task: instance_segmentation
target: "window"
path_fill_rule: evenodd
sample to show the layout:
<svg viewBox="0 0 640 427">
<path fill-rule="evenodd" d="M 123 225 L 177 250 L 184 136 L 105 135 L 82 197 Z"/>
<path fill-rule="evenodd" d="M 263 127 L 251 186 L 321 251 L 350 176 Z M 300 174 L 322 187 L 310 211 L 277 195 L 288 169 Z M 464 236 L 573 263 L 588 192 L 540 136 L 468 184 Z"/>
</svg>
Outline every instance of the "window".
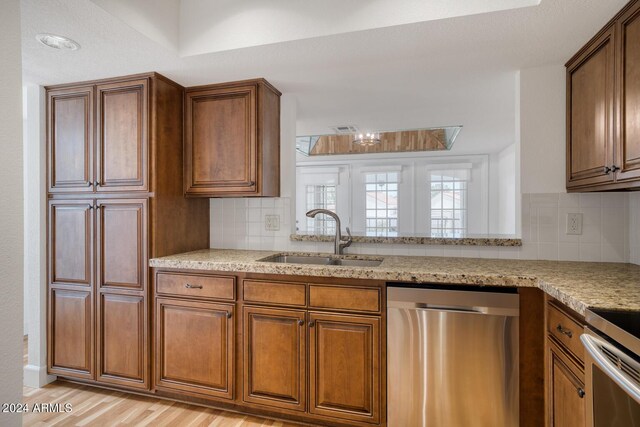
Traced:
<svg viewBox="0 0 640 427">
<path fill-rule="evenodd" d="M 365 177 L 366 197 L 365 232 L 367 236 L 398 236 L 398 194 L 399 172 L 387 172 L 385 173 L 367 173 Z"/>
<path fill-rule="evenodd" d="M 306 185 L 306 211 L 314 209 L 325 209 L 336 212 L 337 206 L 337 193 L 336 185 Z M 314 218 L 307 217 L 307 232 L 315 234 L 333 235 L 336 231 L 335 226 L 335 221 L 330 217 L 326 215 L 319 215 Z"/>
<path fill-rule="evenodd" d="M 467 193 L 468 171 L 464 170 L 458 171 L 432 171 L 430 175 L 431 199 L 430 198 L 431 210 L 431 237 L 437 237 L 457 238 L 466 236 L 467 230 Z"/>
</svg>

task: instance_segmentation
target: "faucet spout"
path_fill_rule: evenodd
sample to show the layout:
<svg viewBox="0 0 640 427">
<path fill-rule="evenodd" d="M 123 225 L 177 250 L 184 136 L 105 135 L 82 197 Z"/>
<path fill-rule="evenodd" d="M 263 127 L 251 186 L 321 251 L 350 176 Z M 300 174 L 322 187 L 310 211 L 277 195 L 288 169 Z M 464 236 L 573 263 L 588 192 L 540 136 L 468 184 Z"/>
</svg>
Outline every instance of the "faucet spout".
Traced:
<svg viewBox="0 0 640 427">
<path fill-rule="evenodd" d="M 307 212 L 305 216 L 312 218 L 319 214 L 324 214 L 329 216 L 333 218 L 336 222 L 336 232 L 334 242 L 334 254 L 339 255 L 343 254 L 344 248 L 349 247 L 352 243 L 352 238 L 351 233 L 348 227 L 346 229 L 348 236 L 349 237 L 343 238 L 341 234 L 341 224 L 339 216 L 335 213 L 329 210 L 325 209 L 314 209 Z"/>
</svg>

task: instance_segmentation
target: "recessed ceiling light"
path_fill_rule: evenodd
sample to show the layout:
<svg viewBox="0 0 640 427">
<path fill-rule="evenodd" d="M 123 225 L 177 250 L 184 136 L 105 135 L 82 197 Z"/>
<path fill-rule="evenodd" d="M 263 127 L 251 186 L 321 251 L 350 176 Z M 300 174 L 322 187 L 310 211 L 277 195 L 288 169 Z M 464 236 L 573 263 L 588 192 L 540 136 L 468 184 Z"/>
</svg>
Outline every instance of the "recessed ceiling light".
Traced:
<svg viewBox="0 0 640 427">
<path fill-rule="evenodd" d="M 52 34 L 41 33 L 36 35 L 36 40 L 37 40 L 44 45 L 53 48 L 61 50 L 69 50 L 74 51 L 80 49 L 80 45 L 73 40 L 66 37 Z"/>
</svg>

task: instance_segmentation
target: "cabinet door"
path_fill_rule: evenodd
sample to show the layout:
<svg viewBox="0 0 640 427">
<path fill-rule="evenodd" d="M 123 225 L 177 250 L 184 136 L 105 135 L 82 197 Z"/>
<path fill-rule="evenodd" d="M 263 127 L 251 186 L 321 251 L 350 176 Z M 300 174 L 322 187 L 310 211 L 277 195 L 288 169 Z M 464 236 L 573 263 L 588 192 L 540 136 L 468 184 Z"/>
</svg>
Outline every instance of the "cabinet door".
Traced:
<svg viewBox="0 0 640 427">
<path fill-rule="evenodd" d="M 620 18 L 617 24 L 618 54 L 619 112 L 619 122 L 618 147 L 616 165 L 621 168 L 617 175 L 617 180 L 636 179 L 640 178 L 640 3 L 637 3 Z"/>
<path fill-rule="evenodd" d="M 48 326 L 48 357 L 49 373 L 85 379 L 94 379 L 94 351 L 92 311 L 92 292 L 88 290 L 81 290 L 50 288 L 49 295 Z"/>
<path fill-rule="evenodd" d="M 310 413 L 370 423 L 378 423 L 380 418 L 380 391 L 381 387 L 380 364 L 381 351 L 380 344 L 380 318 L 374 317 L 313 313 L 309 313 L 309 350 L 310 354 L 309 369 L 309 395 Z"/>
<path fill-rule="evenodd" d="M 97 364 L 98 370 L 97 379 L 102 382 L 131 387 L 148 389 L 148 356 L 146 310 L 143 296 L 100 293 L 97 305 Z"/>
<path fill-rule="evenodd" d="M 97 219 L 97 278 L 99 288 L 112 288 L 146 290 L 147 274 L 147 209 L 148 203 L 147 199 L 103 199 L 96 202 Z"/>
<path fill-rule="evenodd" d="M 49 245 L 48 255 L 49 259 L 49 284 L 54 285 L 76 285 L 91 288 L 93 281 L 93 200 L 50 200 L 49 205 L 48 231 Z"/>
<path fill-rule="evenodd" d="M 585 427 L 586 409 L 584 395 L 584 373 L 550 341 L 548 352 L 548 414 L 549 426 L 566 427 Z"/>
<path fill-rule="evenodd" d="M 263 405 L 304 411 L 306 407 L 306 342 L 305 311 L 298 310 L 269 309 L 244 306 L 244 401 Z"/>
<path fill-rule="evenodd" d="M 93 192 L 93 137 L 94 133 L 93 124 L 94 92 L 94 86 L 86 86 L 67 89 L 47 91 L 47 133 L 48 183 L 49 191 L 53 193 L 60 192 Z"/>
<path fill-rule="evenodd" d="M 613 166 L 614 156 L 613 134 L 614 124 L 614 94 L 615 90 L 614 79 L 614 29 L 610 28 L 575 61 L 567 69 L 567 187 L 570 188 L 608 182 L 612 181 L 615 175 L 608 169 Z"/>
<path fill-rule="evenodd" d="M 251 194 L 256 193 L 257 164 L 256 86 L 243 86 L 242 87 L 222 88 L 190 92 L 186 93 L 185 154 L 185 190 L 187 195 L 204 195 Z"/>
<path fill-rule="evenodd" d="M 156 303 L 156 351 L 155 355 L 156 365 L 155 373 L 156 387 L 198 395 L 203 395 L 229 399 L 233 399 L 234 374 L 234 304 L 203 303 L 173 299 L 157 298 Z"/>
<path fill-rule="evenodd" d="M 97 191 L 123 191 L 148 190 L 148 79 L 142 79 L 101 85 L 97 85 Z"/>
</svg>

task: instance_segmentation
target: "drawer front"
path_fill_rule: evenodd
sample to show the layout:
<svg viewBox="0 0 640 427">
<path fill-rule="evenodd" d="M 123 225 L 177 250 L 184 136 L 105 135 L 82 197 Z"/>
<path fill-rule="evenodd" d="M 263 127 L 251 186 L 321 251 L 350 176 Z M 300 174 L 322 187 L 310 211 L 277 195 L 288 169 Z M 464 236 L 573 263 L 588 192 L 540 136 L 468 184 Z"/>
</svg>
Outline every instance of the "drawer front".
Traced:
<svg viewBox="0 0 640 427">
<path fill-rule="evenodd" d="M 157 293 L 160 294 L 182 296 L 196 297 L 229 300 L 235 300 L 235 277 L 223 276 L 196 275 L 172 273 L 159 273 L 157 276 Z"/>
<path fill-rule="evenodd" d="M 548 333 L 562 343 L 566 349 L 582 362 L 584 361 L 584 349 L 580 341 L 579 337 L 585 327 L 580 324 L 553 305 L 549 304 L 547 307 L 547 327 Z"/>
<path fill-rule="evenodd" d="M 301 283 L 281 282 L 254 280 L 243 280 L 243 289 L 244 301 L 251 302 L 273 304 L 304 306 L 306 305 L 306 285 Z"/>
<path fill-rule="evenodd" d="M 381 304 L 380 300 L 382 291 L 378 288 L 343 287 L 324 285 L 310 285 L 309 290 L 309 306 L 315 308 L 336 309 L 349 311 L 380 312 Z"/>
</svg>

